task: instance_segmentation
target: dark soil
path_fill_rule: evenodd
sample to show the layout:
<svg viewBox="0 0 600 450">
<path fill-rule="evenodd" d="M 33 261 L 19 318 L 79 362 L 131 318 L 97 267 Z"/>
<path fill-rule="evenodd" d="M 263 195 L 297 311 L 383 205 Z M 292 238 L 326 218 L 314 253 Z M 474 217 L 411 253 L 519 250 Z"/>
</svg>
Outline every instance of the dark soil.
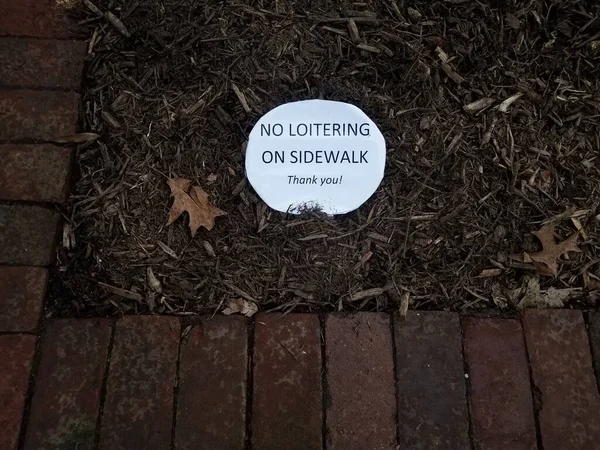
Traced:
<svg viewBox="0 0 600 450">
<path fill-rule="evenodd" d="M 69 222 L 51 290 L 57 314 L 183 313 L 215 312 L 233 297 L 256 301 L 260 310 L 315 311 L 395 309 L 408 291 L 412 308 L 474 310 L 493 308 L 509 310 L 523 306 L 521 297 L 500 294 L 538 277 L 532 265 L 511 259 L 508 255 L 541 249 L 530 231 L 553 219 L 561 219 L 556 238 L 560 241 L 583 227 L 578 244 L 582 251 L 560 259 L 558 277 L 540 277 L 543 294 L 550 288 L 573 290 L 568 305 L 595 306 L 600 270 L 600 159 L 600 3 L 594 0 L 375 1 L 369 2 L 291 0 L 220 2 L 189 0 L 94 1 L 94 5 L 119 17 L 132 36 L 127 38 L 112 25 L 83 7 L 88 18 L 80 25 L 93 33 L 83 97 L 85 131 L 100 133 L 100 140 L 78 146 L 78 172 L 70 203 Z M 299 217 L 271 211 L 244 180 L 244 149 L 248 134 L 260 116 L 281 103 L 312 98 L 346 101 L 362 108 L 382 129 L 388 148 L 386 175 L 377 193 L 355 212 L 331 218 L 308 212 Z M 227 212 L 210 232 L 202 228 L 192 240 L 185 218 L 166 226 L 171 199 L 166 179 L 183 176 L 203 188 L 217 207 Z M 148 285 L 148 267 L 162 284 L 162 293 L 153 291 Z M 235 83 L 252 109 L 246 113 L 232 87 Z M 509 105 L 502 102 L 517 94 L 522 95 Z"/>
</svg>

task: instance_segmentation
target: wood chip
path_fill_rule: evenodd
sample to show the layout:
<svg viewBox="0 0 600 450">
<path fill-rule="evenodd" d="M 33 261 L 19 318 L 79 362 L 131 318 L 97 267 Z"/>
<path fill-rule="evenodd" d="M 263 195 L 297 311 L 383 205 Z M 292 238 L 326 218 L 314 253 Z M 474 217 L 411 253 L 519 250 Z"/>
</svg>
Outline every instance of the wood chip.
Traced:
<svg viewBox="0 0 600 450">
<path fill-rule="evenodd" d="M 502 270 L 498 268 L 491 268 L 489 269 L 483 269 L 477 277 L 479 278 L 492 277 L 498 276 L 502 274 Z"/>
<path fill-rule="evenodd" d="M 404 292 L 403 292 L 400 298 L 399 309 L 399 314 L 402 318 L 406 317 L 409 306 L 410 300 L 410 293 L 406 291 Z"/>
<path fill-rule="evenodd" d="M 498 108 L 498 111 L 505 113 L 507 113 L 509 108 L 511 104 L 524 95 L 522 94 L 524 93 L 518 93 L 508 98 L 501 103 Z"/>
<path fill-rule="evenodd" d="M 140 294 L 124 289 L 119 288 L 102 282 L 98 282 L 98 285 L 107 291 L 116 295 L 133 300 L 140 302 L 143 300 L 143 296 Z"/>
<path fill-rule="evenodd" d="M 161 241 L 157 241 L 158 246 L 167 254 L 175 259 L 179 259 L 176 253 L 172 249 L 162 242 Z"/>
<path fill-rule="evenodd" d="M 358 301 L 370 298 L 377 297 L 383 294 L 387 290 L 384 288 L 373 288 L 369 289 L 350 294 L 350 301 Z"/>
<path fill-rule="evenodd" d="M 236 95 L 246 113 L 250 113 L 252 111 L 251 110 L 248 104 L 245 96 L 235 84 L 232 84 L 232 89 Z"/>
<path fill-rule="evenodd" d="M 474 113 L 482 110 L 488 107 L 494 103 L 494 99 L 489 97 L 485 97 L 463 106 L 463 110 L 468 113 Z"/>
<path fill-rule="evenodd" d="M 348 22 L 348 27 L 349 35 L 351 39 L 354 43 L 358 43 L 360 40 L 360 36 L 358 28 L 355 21 L 351 18 Z"/>
<path fill-rule="evenodd" d="M 378 48 L 370 45 L 360 43 L 362 44 L 357 44 L 357 48 L 372 53 L 378 54 L 382 51 Z"/>
</svg>

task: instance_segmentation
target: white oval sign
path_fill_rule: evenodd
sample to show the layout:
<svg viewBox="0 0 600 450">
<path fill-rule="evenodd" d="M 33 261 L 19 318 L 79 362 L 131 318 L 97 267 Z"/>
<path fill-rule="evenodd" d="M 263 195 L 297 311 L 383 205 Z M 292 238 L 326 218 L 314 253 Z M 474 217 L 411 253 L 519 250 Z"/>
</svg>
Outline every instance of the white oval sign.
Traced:
<svg viewBox="0 0 600 450">
<path fill-rule="evenodd" d="M 246 168 L 248 180 L 259 195 L 270 207 L 282 212 L 299 213 L 307 209 L 318 209 L 328 214 L 343 214 L 358 208 L 375 192 L 383 177 L 386 155 L 385 141 L 383 135 L 371 119 L 356 106 L 340 102 L 321 100 L 307 100 L 285 104 L 275 108 L 263 116 L 251 131 L 246 152 Z"/>
</svg>

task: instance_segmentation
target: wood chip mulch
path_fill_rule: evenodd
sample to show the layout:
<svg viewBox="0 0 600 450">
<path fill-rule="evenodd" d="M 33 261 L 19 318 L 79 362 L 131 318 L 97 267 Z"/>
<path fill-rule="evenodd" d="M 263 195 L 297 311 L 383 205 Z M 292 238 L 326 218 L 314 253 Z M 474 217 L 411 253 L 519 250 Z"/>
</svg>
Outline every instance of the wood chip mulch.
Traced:
<svg viewBox="0 0 600 450">
<path fill-rule="evenodd" d="M 600 3 L 590 0 L 377 1 L 362 3 L 332 0 L 201 2 L 194 0 L 93 1 L 100 14 L 82 4 L 82 26 L 91 35 L 83 99 L 84 130 L 102 135 L 99 140 L 78 145 L 76 178 L 67 214 L 68 221 L 51 290 L 56 314 L 191 313 L 220 311 L 231 299 L 240 298 L 257 303 L 260 310 L 298 311 L 377 310 L 408 308 L 509 311 L 519 307 L 520 298 L 493 294 L 512 291 L 539 277 L 542 294 L 550 289 L 574 290 L 566 305 L 595 306 L 600 273 L 600 160 Z M 262 114 L 285 102 L 316 98 L 344 101 L 359 106 L 380 126 L 389 150 L 384 181 L 374 196 L 355 212 L 330 219 L 312 211 L 298 217 L 270 211 L 244 179 L 244 149 L 249 132 Z M 184 177 L 205 190 L 216 207 L 227 212 L 210 232 L 202 228 L 192 240 L 185 218 L 166 226 L 171 202 L 167 178 Z M 540 277 L 529 264 L 511 259 L 509 255 L 542 249 L 532 232 L 555 218 L 557 243 L 581 229 L 577 246 L 583 251 L 561 257 L 557 277 Z"/>
</svg>

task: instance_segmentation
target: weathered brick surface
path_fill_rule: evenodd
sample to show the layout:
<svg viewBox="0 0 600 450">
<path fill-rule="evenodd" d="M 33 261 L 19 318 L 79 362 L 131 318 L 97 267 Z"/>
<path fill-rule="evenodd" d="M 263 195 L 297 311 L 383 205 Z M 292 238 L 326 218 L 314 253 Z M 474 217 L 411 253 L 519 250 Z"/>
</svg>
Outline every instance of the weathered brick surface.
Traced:
<svg viewBox="0 0 600 450">
<path fill-rule="evenodd" d="M 0 267 L 0 332 L 28 332 L 35 331 L 38 326 L 48 279 L 48 273 L 45 269 L 33 267 Z"/>
<path fill-rule="evenodd" d="M 180 450 L 245 449 L 245 420 L 247 365 L 247 331 L 245 319 L 241 317 L 216 317 L 202 322 L 191 329 L 189 336 L 181 342 L 176 439 L 176 448 Z"/>
<path fill-rule="evenodd" d="M 112 324 L 109 319 L 69 319 L 52 321 L 47 330 L 42 347 L 41 359 L 36 376 L 36 386 L 31 406 L 25 444 L 25 450 L 93 449 L 97 419 L 100 403 L 100 393 L 105 370 Z"/>
<path fill-rule="evenodd" d="M 86 45 L 83 41 L 49 40 L 4 37 L 0 39 L 0 85 L 7 86 L 22 86 L 44 88 L 58 88 L 76 90 L 80 87 L 84 59 L 86 52 Z"/>
<path fill-rule="evenodd" d="M 409 312 L 405 320 L 394 319 L 395 332 L 398 394 L 398 416 L 400 448 L 421 449 L 469 449 L 468 425 L 469 423 L 462 353 L 461 333 L 458 315 L 454 313 L 438 312 Z"/>
<path fill-rule="evenodd" d="M 69 38 L 71 34 L 69 30 L 73 28 L 71 21 L 69 20 L 66 7 L 79 3 L 72 0 L 0 0 L 0 35 L 8 35 L 27 36 L 49 38 Z"/>
<path fill-rule="evenodd" d="M 596 449 L 600 440 L 600 399 L 593 371 L 589 344 L 582 313 L 574 310 L 528 310 L 521 314 L 531 366 L 533 382 L 539 392 L 539 419 L 543 449 L 548 450 Z"/>
<path fill-rule="evenodd" d="M 590 314 L 589 318 L 590 328 L 590 337 L 592 346 L 593 356 L 595 364 L 596 375 L 599 386 L 600 384 L 600 313 L 595 312 Z"/>
<path fill-rule="evenodd" d="M 255 324 L 253 405 L 252 414 L 252 434 L 253 448 L 266 450 L 273 449 L 301 450 L 322 449 L 322 392 L 320 326 L 318 316 L 313 314 L 291 314 L 283 317 L 278 314 L 264 314 L 257 317 Z"/>
<path fill-rule="evenodd" d="M 393 354 L 389 315 L 374 313 L 360 313 L 353 316 L 331 315 L 326 318 L 326 363 L 328 392 L 326 417 L 327 425 L 327 447 L 331 450 L 365 450 L 394 449 L 396 437 L 396 404 L 394 381 Z"/>
<path fill-rule="evenodd" d="M 154 449 L 161 450 L 170 448 L 173 413 L 173 392 L 176 379 L 176 364 L 178 353 L 180 330 L 179 319 L 163 316 L 131 316 L 122 318 L 117 322 L 110 365 L 106 396 L 100 434 L 100 449 L 111 450 Z"/>
<path fill-rule="evenodd" d="M 466 357 L 470 379 L 471 407 L 474 440 L 476 448 L 484 450 L 503 450 L 508 449 L 521 450 L 531 450 L 537 447 L 532 395 L 530 385 L 530 379 L 523 332 L 519 321 L 515 320 L 469 318 L 464 321 Z"/>
<path fill-rule="evenodd" d="M 5 335 L 0 337 L 0 449 L 7 450 L 16 450 L 18 441 L 26 398 L 30 372 L 35 348 L 35 337 L 28 335 Z"/>
<path fill-rule="evenodd" d="M 27 139 L 40 140 L 51 140 L 58 137 L 75 133 L 77 124 L 79 95 L 70 92 L 20 90 L 0 91 L 0 140 L 23 140 Z"/>
<path fill-rule="evenodd" d="M 0 264 L 7 264 L 41 266 L 49 265 L 54 261 L 56 240 L 60 221 L 60 216 L 57 211 L 36 205 L 0 205 L 0 255 Z"/>
<path fill-rule="evenodd" d="M 61 203 L 66 201 L 71 161 L 71 153 L 70 149 L 49 145 L 0 145 L 0 190 L 0 200 L 18 200 Z"/>
</svg>

